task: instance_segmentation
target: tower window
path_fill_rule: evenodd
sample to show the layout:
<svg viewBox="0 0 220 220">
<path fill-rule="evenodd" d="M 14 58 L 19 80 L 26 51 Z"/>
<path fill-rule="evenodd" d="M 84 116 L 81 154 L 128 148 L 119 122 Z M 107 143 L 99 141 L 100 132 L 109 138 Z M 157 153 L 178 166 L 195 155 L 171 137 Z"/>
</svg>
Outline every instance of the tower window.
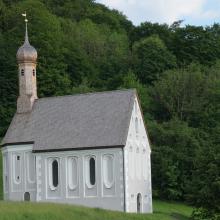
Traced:
<svg viewBox="0 0 220 220">
<path fill-rule="evenodd" d="M 20 160 L 20 156 L 17 156 L 17 160 Z"/>
<path fill-rule="evenodd" d="M 33 76 L 35 76 L 35 69 L 33 69 Z"/>
<path fill-rule="evenodd" d="M 24 69 L 21 70 L 21 75 L 24 76 Z"/>
</svg>

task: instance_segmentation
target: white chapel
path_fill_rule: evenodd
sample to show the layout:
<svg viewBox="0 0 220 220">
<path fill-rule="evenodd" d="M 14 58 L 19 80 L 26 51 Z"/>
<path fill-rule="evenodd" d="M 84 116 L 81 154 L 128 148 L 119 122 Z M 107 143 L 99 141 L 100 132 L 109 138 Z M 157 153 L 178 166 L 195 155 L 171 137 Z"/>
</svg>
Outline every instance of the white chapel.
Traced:
<svg viewBox="0 0 220 220">
<path fill-rule="evenodd" d="M 151 151 L 141 109 L 136 90 L 121 90 L 44 98 L 37 98 L 37 73 L 36 69 L 37 59 L 37 50 L 29 44 L 27 28 L 26 24 L 25 42 L 18 50 L 17 54 L 19 85 L 19 95 L 17 101 L 17 110 L 2 142 L 4 195 L 4 200 L 65 203 L 129 212 L 152 213 L 151 167 Z"/>
</svg>

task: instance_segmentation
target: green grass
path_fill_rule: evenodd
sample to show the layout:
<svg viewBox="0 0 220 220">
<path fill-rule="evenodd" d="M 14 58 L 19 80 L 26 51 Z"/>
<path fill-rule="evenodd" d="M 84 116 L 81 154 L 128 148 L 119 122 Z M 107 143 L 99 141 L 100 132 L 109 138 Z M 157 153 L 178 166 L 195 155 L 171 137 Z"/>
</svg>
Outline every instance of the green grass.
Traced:
<svg viewBox="0 0 220 220">
<path fill-rule="evenodd" d="M 0 200 L 4 199 L 3 198 L 3 188 L 2 173 L 2 164 L 3 166 L 2 161 L 2 157 L 1 148 L 0 151 Z M 1 137 L 0 140 L 1 142 Z"/>
<path fill-rule="evenodd" d="M 95 209 L 69 205 L 64 205 L 41 203 L 36 203 L 14 202 L 6 202 L 0 201 L 0 220 L 22 220 L 26 219 L 31 220 L 50 220 L 48 219 L 57 220 L 173 220 L 184 220 L 188 219 L 192 211 L 192 208 L 182 204 L 175 203 L 171 203 L 159 201 L 154 201 L 154 214 L 126 214 L 122 212 L 113 212 L 95 208 Z"/>
</svg>

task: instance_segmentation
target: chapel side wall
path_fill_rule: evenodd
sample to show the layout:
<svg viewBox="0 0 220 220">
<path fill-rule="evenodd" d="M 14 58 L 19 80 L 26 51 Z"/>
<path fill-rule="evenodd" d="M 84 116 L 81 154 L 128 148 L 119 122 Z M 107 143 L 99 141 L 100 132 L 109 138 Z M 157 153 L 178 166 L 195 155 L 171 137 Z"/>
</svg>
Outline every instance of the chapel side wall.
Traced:
<svg viewBox="0 0 220 220">
<path fill-rule="evenodd" d="M 123 154 L 121 148 L 110 148 L 108 149 L 77 150 L 60 152 L 40 153 L 36 153 L 37 184 L 37 201 L 63 203 L 67 203 L 92 207 L 96 207 L 113 210 L 124 211 L 124 190 L 123 167 Z M 87 158 L 91 156 L 94 157 L 96 162 L 96 181 L 95 186 L 92 187 L 87 184 Z M 104 164 L 103 159 L 107 156 L 113 157 L 113 176 L 114 180 L 112 184 L 106 185 L 104 179 Z M 58 160 L 59 167 L 59 183 L 56 189 L 50 187 L 50 163 L 54 159 Z M 77 178 L 77 182 L 74 182 L 74 188 L 70 182 L 71 174 L 70 172 L 76 173 L 72 169 L 70 170 L 69 158 L 75 158 L 77 162 Z M 76 179 L 75 175 L 73 179 Z"/>
<path fill-rule="evenodd" d="M 30 192 L 30 201 L 36 201 L 36 189 L 35 166 L 35 160 L 32 151 L 33 145 L 12 145 L 10 146 L 6 146 L 2 148 L 3 164 L 3 184 L 4 200 L 17 201 L 24 201 L 24 192 Z"/>
<path fill-rule="evenodd" d="M 151 151 L 147 134 L 145 128 L 137 98 L 136 97 L 134 104 L 132 112 L 130 124 L 128 134 L 126 145 L 124 150 L 125 158 L 125 165 L 126 169 L 125 169 L 126 201 L 126 212 L 137 212 L 137 196 L 140 192 L 141 196 L 141 212 L 146 213 L 152 213 L 152 200 L 151 177 Z"/>
</svg>

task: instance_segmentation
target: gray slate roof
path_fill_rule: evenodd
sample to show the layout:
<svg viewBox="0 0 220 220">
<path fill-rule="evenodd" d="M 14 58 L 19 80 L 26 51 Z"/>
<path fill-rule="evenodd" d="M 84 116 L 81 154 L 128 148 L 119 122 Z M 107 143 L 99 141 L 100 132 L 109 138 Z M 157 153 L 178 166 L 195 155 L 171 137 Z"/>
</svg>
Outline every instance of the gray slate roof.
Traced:
<svg viewBox="0 0 220 220">
<path fill-rule="evenodd" d="M 92 93 L 76 95 L 45 98 L 38 99 L 34 104 L 32 111 L 33 112 L 20 114 L 16 113 L 6 134 L 2 142 L 3 145 L 26 142 L 34 142 L 33 151 L 64 150 L 79 148 L 105 147 L 124 146 L 126 141 L 133 103 L 136 94 L 136 90 L 119 90 L 117 91 Z"/>
</svg>

